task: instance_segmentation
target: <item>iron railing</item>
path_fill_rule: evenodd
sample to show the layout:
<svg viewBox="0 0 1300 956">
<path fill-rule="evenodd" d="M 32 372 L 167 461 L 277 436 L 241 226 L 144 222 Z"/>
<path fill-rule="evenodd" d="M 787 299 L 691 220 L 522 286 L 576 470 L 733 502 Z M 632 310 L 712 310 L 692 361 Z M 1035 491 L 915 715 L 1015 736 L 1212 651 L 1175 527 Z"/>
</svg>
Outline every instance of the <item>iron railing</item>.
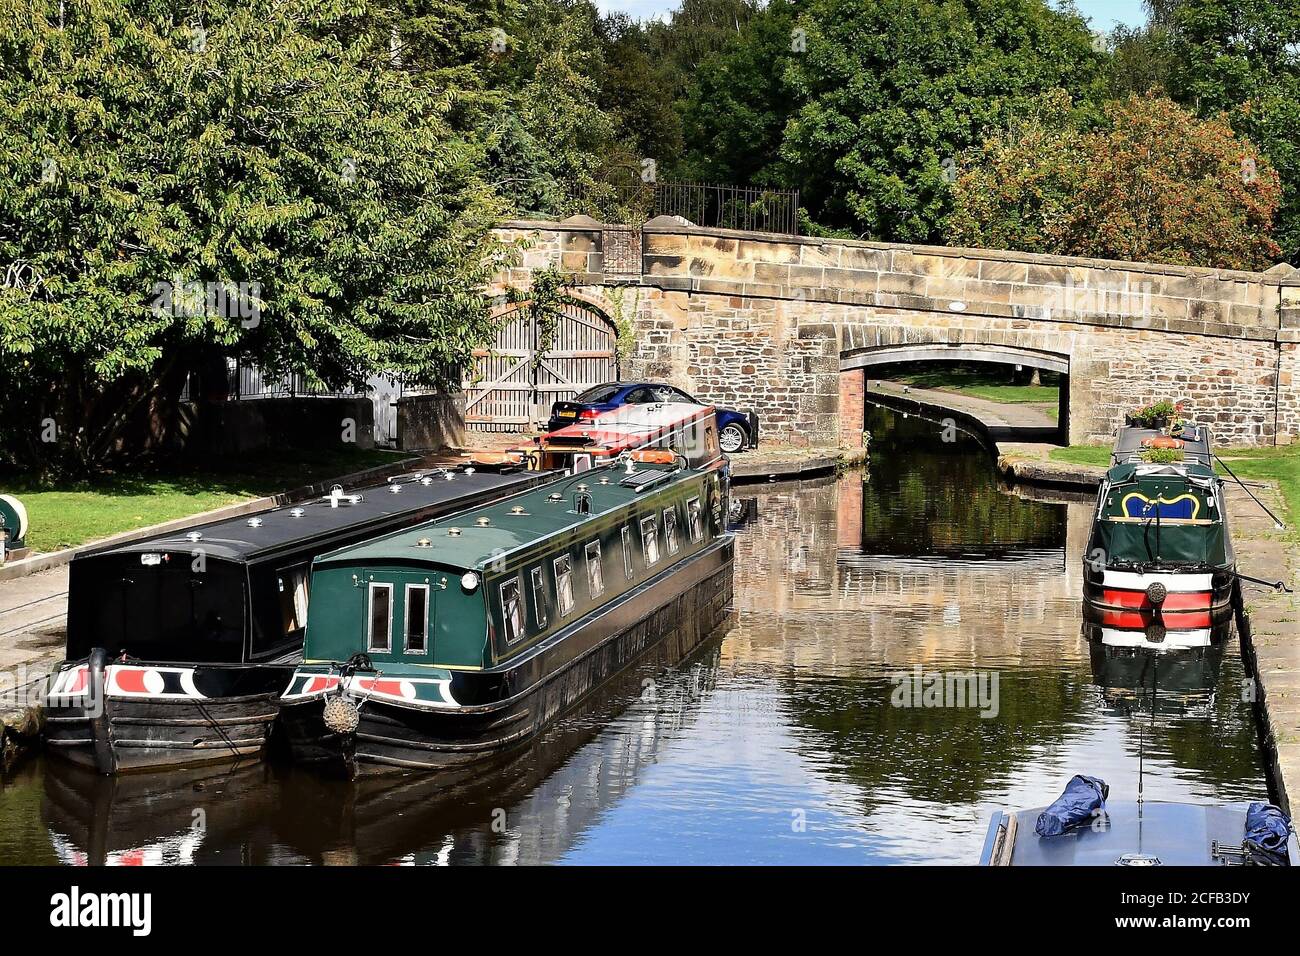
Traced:
<svg viewBox="0 0 1300 956">
<path fill-rule="evenodd" d="M 784 190 L 699 183 L 654 183 L 654 215 L 682 216 L 698 226 L 798 235 L 799 191 Z"/>
<path fill-rule="evenodd" d="M 799 191 L 705 183 L 673 182 L 634 182 L 621 184 L 601 183 L 591 188 L 582 190 L 576 199 L 580 211 L 606 221 L 635 222 L 662 215 L 681 216 L 698 226 L 793 235 L 799 235 Z"/>
</svg>

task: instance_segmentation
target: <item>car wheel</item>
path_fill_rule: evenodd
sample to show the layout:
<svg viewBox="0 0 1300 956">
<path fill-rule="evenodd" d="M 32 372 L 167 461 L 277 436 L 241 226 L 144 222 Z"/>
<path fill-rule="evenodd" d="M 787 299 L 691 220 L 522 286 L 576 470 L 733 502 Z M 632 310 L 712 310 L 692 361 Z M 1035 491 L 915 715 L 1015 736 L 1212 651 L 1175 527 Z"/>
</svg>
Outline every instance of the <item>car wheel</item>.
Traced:
<svg viewBox="0 0 1300 956">
<path fill-rule="evenodd" d="M 733 454 L 743 449 L 747 443 L 747 435 L 744 429 L 733 422 L 724 427 L 719 434 L 720 447 L 724 453 Z"/>
</svg>

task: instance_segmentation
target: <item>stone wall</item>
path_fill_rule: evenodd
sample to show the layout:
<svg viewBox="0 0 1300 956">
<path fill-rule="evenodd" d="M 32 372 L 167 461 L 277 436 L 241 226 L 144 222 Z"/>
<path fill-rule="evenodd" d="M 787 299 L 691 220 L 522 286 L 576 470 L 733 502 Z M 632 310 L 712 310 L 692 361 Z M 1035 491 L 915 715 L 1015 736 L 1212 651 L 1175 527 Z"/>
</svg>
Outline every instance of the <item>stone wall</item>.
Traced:
<svg viewBox="0 0 1300 956">
<path fill-rule="evenodd" d="M 403 451 L 425 451 L 465 447 L 465 396 L 463 392 L 452 394 L 438 393 L 403 396 L 397 400 L 397 447 Z"/>
<path fill-rule="evenodd" d="M 1283 443 L 1300 434 L 1300 402 L 1295 389 L 1300 343 L 1300 274 L 1282 265 L 1264 274 L 942 247 L 902 246 L 701 229 L 662 217 L 640 230 L 641 276 L 628 274 L 629 239 L 594 220 L 506 224 L 500 234 L 528 245 L 517 267 L 502 273 L 493 291 L 526 284 L 533 269 L 557 264 L 574 274 L 579 294 L 597 304 L 609 285 L 639 285 L 633 316 L 637 340 L 622 369 L 624 376 L 667 379 L 709 401 L 758 411 L 765 436 L 795 443 L 834 444 L 861 429 L 856 404 L 842 422 L 840 369 L 921 344 L 1003 359 L 1011 349 L 1028 364 L 1055 368 L 1068 361 L 1071 442 L 1107 441 L 1129 408 L 1164 398 L 1185 399 L 1195 417 L 1212 423 L 1220 443 Z M 618 265 L 610 272 L 605 259 L 617 243 Z"/>
</svg>

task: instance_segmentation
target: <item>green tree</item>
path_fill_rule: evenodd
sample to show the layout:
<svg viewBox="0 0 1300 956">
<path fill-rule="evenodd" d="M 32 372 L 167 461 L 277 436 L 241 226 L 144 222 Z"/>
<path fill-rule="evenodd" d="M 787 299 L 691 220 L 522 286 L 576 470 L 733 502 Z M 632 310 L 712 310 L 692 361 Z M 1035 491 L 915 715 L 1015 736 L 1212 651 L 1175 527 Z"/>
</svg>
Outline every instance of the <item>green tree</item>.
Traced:
<svg viewBox="0 0 1300 956">
<path fill-rule="evenodd" d="M 950 222 L 953 241 L 970 245 L 1114 259 L 1241 269 L 1268 268 L 1280 250 L 1269 234 L 1281 193 L 1277 174 L 1249 141 L 1235 134 L 1224 118 L 1201 120 L 1165 97 L 1131 97 L 1108 105 L 1106 126 L 1086 133 L 1068 120 L 1067 104 L 1049 102 L 1046 109 L 987 139 L 981 148 L 966 155 L 954 191 L 955 206 Z"/>
<path fill-rule="evenodd" d="M 375 52 L 365 0 L 158 3 L 145 0 L 0 0 L 0 271 L 0 360 L 12 384 L 0 409 L 0 445 L 8 456 L 33 467 L 89 469 L 167 448 L 177 433 L 178 394 L 187 371 L 221 356 L 250 355 L 272 373 L 295 371 L 326 387 L 360 384 L 371 373 L 388 372 L 430 386 L 452 379 L 493 328 L 480 292 L 500 251 L 487 232 L 500 210 L 480 177 L 483 151 L 449 121 L 458 100 L 454 86 L 428 88 Z M 244 282 L 237 310 L 210 291 Z"/>
<path fill-rule="evenodd" d="M 741 34 L 745 25 L 759 13 L 763 4 L 758 0 L 681 0 L 680 6 L 674 10 L 669 22 L 648 22 L 644 27 L 652 58 L 664 64 L 666 77 L 672 85 L 671 94 L 676 101 L 684 97 L 694 73 L 712 56 L 730 47 Z"/>
<path fill-rule="evenodd" d="M 1162 0 L 1160 7 L 1152 10 L 1153 20 L 1167 26 L 1170 61 L 1169 94 L 1204 117 L 1226 111 L 1234 128 L 1247 136 L 1266 154 L 1280 174 L 1284 192 L 1278 225 L 1278 238 L 1286 257 L 1300 257 L 1300 137 L 1300 19 L 1300 5 L 1291 0 Z"/>
<path fill-rule="evenodd" d="M 1039 0 L 811 0 L 797 24 L 807 31 L 807 52 L 789 60 L 786 76 L 800 105 L 787 126 L 782 153 L 793 169 L 813 218 L 828 226 L 846 227 L 869 238 L 900 241 L 939 241 L 949 206 L 951 172 L 955 158 L 1047 90 L 1062 88 L 1085 100 L 1094 88 L 1100 58 L 1084 20 L 1069 9 L 1055 10 Z"/>
<path fill-rule="evenodd" d="M 687 177 L 729 183 L 780 186 L 789 185 L 789 175 L 780 162 L 780 148 L 787 121 L 796 106 L 789 86 L 782 80 L 787 59 L 798 56 L 803 39 L 794 33 L 796 6 L 791 0 L 774 0 L 749 20 L 726 48 L 705 60 L 695 72 L 682 106 L 686 146 L 683 168 Z"/>
<path fill-rule="evenodd" d="M 653 158 L 664 172 L 677 164 L 682 151 L 682 120 L 672 98 L 673 80 L 666 65 L 656 60 L 648 36 L 640 25 L 621 14 L 606 17 L 597 24 L 597 35 L 602 47 L 603 70 L 598 78 L 600 90 L 598 99 L 602 108 L 613 117 L 619 142 L 634 158 Z"/>
<path fill-rule="evenodd" d="M 959 176 L 953 186 L 953 210 L 948 223 L 948 239 L 953 245 L 1047 253 L 1062 252 L 1060 232 L 1068 218 L 1086 172 L 1081 132 L 1071 117 L 1071 103 L 1067 95 L 1060 91 L 1049 95 L 1027 116 L 1014 120 L 1007 128 L 993 132 L 980 146 L 962 157 Z"/>
<path fill-rule="evenodd" d="M 599 15 L 590 0 L 529 0 L 509 24 L 507 48 L 493 58 L 493 81 L 502 96 L 487 135 L 492 178 L 514 214 L 560 218 L 578 212 L 614 219 L 631 217 L 619 200 L 640 175 L 638 132 L 646 128 L 640 112 L 653 106 L 636 93 L 618 87 L 607 62 Z"/>
</svg>

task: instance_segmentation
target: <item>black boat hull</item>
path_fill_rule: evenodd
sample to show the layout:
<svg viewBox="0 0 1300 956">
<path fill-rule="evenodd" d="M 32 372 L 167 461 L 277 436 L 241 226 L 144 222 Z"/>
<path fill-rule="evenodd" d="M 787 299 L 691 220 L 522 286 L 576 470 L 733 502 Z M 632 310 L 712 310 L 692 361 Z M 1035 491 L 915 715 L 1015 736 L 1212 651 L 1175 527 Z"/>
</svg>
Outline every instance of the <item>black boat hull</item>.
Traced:
<svg viewBox="0 0 1300 956">
<path fill-rule="evenodd" d="M 554 649 L 503 671 L 466 672 L 455 699 L 473 700 L 500 693 L 500 699 L 446 710 L 419 709 L 370 699 L 361 703 L 358 727 L 353 733 L 333 733 L 324 725 L 324 696 L 281 704 L 281 732 L 293 760 L 343 777 L 384 770 L 466 771 L 530 741 L 550 722 L 661 642 L 672 641 L 671 656 L 680 660 L 726 620 L 732 594 L 734 540 L 727 536 L 710 548 L 665 571 L 660 577 L 577 625 Z"/>
<path fill-rule="evenodd" d="M 280 707 L 279 696 L 293 672 L 293 664 L 199 667 L 142 664 L 98 666 L 94 654 L 84 667 L 88 668 L 88 692 L 80 695 L 52 694 L 47 701 L 44 741 L 50 754 L 103 774 L 188 767 L 236 759 L 260 759 L 267 747 Z M 124 697 L 115 685 L 125 670 L 132 675 L 165 674 L 168 680 L 161 693 L 149 693 L 160 679 L 140 677 L 141 691 Z M 177 675 L 183 675 L 187 696 L 166 694 L 180 682 Z"/>
</svg>

